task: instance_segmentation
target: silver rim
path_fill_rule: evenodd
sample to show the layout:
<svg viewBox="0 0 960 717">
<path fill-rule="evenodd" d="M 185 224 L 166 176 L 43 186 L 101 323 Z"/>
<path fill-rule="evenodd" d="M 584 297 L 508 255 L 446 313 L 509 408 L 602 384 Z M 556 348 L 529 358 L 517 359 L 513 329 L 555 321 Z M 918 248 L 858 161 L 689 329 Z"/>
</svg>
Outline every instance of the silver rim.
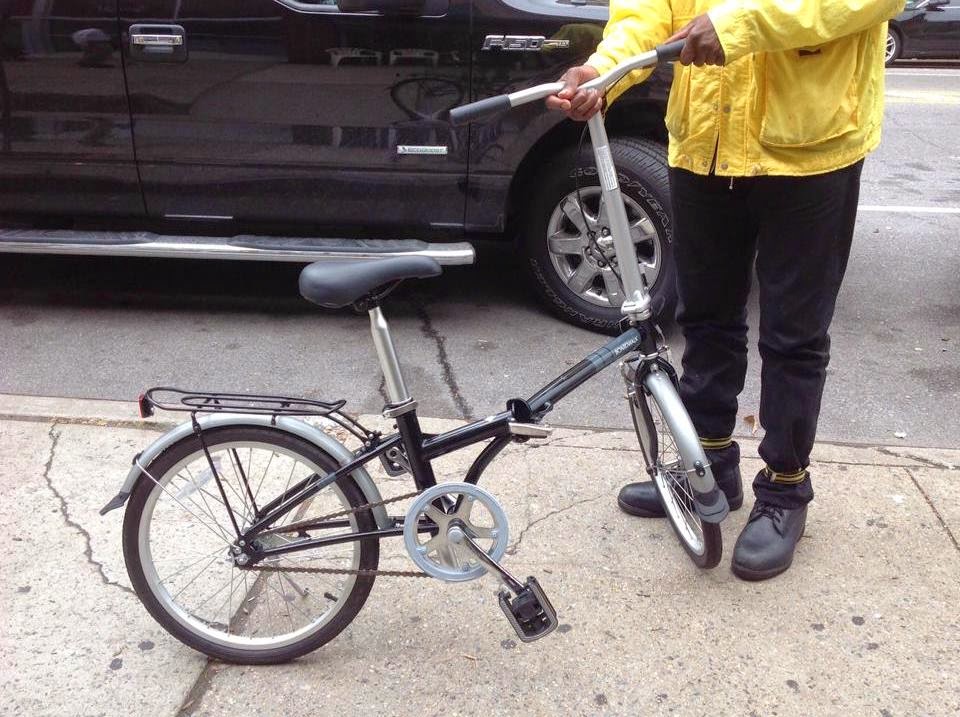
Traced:
<svg viewBox="0 0 960 717">
<path fill-rule="evenodd" d="M 656 468 L 653 478 L 659 489 L 662 501 L 680 539 L 697 555 L 702 555 L 706 549 L 701 520 L 695 509 L 692 495 L 682 457 L 655 400 L 648 400 L 648 404 L 658 439 L 658 452 L 656 458 Z M 630 402 L 633 412 L 638 410 L 634 404 L 636 397 Z M 642 415 L 635 415 L 635 421 L 641 422 L 644 420 Z"/>
<path fill-rule="evenodd" d="M 235 534 L 204 454 L 199 451 L 181 460 L 163 475 L 151 475 L 156 484 L 146 502 L 140 521 L 137 544 L 147 586 L 167 613 L 190 632 L 220 646 L 253 651 L 280 648 L 310 637 L 338 615 L 356 582 L 356 575 L 294 574 L 238 569 L 228 555 Z M 227 497 L 241 527 L 249 524 L 253 513 L 239 477 L 246 474 L 257 506 L 283 493 L 311 473 L 327 474 L 325 470 L 292 451 L 267 443 L 233 442 L 210 446 L 211 455 L 223 481 Z M 276 568 L 295 567 L 359 568 L 360 543 L 351 542 L 307 552 L 296 552 L 261 564 Z M 348 500 L 334 484 L 281 520 L 278 525 L 311 516 L 317 516 L 350 508 Z M 297 537 L 278 534 L 264 538 L 291 543 Z M 352 531 L 358 530 L 355 514 L 348 517 Z"/>
<path fill-rule="evenodd" d="M 885 61 L 889 63 L 894 57 L 896 49 L 896 39 L 892 31 L 888 31 L 886 43 Z"/>
<path fill-rule="evenodd" d="M 546 237 L 551 262 L 561 279 L 573 293 L 589 303 L 603 307 L 617 307 L 623 303 L 622 290 L 611 269 L 600 266 L 605 262 L 617 262 L 600 186 L 583 187 L 580 192 L 584 210 L 581 214 L 575 190 L 564 197 L 554 210 L 548 223 Z M 651 287 L 657 282 L 661 268 L 661 247 L 659 234 L 649 215 L 627 194 L 623 198 L 639 265 Z M 600 251 L 599 256 L 589 240 L 589 232 L 594 232 Z"/>
</svg>

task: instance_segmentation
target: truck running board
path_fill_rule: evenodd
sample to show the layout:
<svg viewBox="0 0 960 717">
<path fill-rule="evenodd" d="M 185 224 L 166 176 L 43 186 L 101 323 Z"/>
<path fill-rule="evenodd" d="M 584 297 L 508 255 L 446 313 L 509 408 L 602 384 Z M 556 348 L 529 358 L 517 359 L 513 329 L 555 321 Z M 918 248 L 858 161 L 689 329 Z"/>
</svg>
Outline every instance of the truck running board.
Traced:
<svg viewBox="0 0 960 717">
<path fill-rule="evenodd" d="M 0 252 L 84 255 L 96 255 L 301 262 L 348 260 L 368 260 L 398 256 L 430 256 L 442 265 L 466 265 L 474 262 L 474 249 L 468 242 L 446 243 L 430 243 L 416 239 L 388 240 L 333 238 L 309 238 L 242 235 L 225 238 L 212 237 L 163 235 L 147 232 L 107 232 L 60 230 L 0 229 Z"/>
</svg>

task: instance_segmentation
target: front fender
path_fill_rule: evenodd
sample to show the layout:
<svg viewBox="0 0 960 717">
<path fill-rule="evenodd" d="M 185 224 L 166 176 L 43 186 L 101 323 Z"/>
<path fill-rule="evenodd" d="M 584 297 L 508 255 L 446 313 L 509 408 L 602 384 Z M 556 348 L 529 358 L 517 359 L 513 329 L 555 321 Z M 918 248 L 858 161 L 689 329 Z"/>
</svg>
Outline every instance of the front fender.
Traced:
<svg viewBox="0 0 960 717">
<path fill-rule="evenodd" d="M 296 436 L 313 444 L 344 466 L 356 457 L 348 448 L 318 428 L 301 420 L 285 417 L 275 419 L 271 416 L 230 414 L 204 415 L 197 420 L 203 430 L 229 426 L 250 425 L 280 430 Z M 161 436 L 140 454 L 128 473 L 119 493 L 99 511 L 101 515 L 123 506 L 139 480 L 147 479 L 138 465 L 147 466 L 165 449 L 193 433 L 193 425 L 189 422 L 185 422 Z M 350 473 L 368 503 L 379 503 L 382 498 L 374 482 L 365 468 L 360 467 Z M 371 509 L 378 528 L 394 527 L 382 505 Z"/>
<path fill-rule="evenodd" d="M 682 458 L 692 491 L 696 508 L 702 520 L 711 523 L 719 523 L 727 516 L 729 509 L 725 494 L 716 485 L 710 465 L 688 413 L 684 407 L 671 378 L 665 370 L 648 371 L 643 378 L 643 385 L 658 404 L 660 414 L 666 422 L 675 445 Z M 692 470 L 696 463 L 700 463 L 701 471 Z"/>
</svg>

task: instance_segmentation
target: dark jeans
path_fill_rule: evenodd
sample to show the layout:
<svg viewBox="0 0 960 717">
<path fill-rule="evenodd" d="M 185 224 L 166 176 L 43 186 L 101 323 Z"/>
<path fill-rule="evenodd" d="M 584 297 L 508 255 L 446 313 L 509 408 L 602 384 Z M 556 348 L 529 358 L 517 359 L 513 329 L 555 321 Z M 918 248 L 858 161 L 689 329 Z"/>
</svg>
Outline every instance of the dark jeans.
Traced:
<svg viewBox="0 0 960 717">
<path fill-rule="evenodd" d="M 808 177 L 757 177 L 733 179 L 698 175 L 679 169 L 670 170 L 679 301 L 677 318 L 686 339 L 680 394 L 702 439 L 722 439 L 734 433 L 738 395 L 743 389 L 747 362 L 746 306 L 755 259 L 760 308 L 759 349 L 762 361 L 759 421 L 766 431 L 758 452 L 769 468 L 778 474 L 795 474 L 807 468 L 814 440 L 829 356 L 829 327 L 850 251 L 858 201 L 862 161 L 844 169 Z M 814 497 L 809 477 L 791 481 L 773 480 L 761 474 L 753 484 L 756 497 L 788 507 L 803 505 Z"/>
</svg>

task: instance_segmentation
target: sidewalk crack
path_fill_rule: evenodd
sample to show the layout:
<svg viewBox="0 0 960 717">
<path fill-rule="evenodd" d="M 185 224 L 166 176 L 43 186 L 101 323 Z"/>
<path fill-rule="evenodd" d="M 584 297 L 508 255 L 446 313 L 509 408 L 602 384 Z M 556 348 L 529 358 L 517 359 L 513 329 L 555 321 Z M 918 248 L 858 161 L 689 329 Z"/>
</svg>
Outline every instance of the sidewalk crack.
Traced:
<svg viewBox="0 0 960 717">
<path fill-rule="evenodd" d="M 542 448 L 554 446 L 558 447 L 595 448 L 591 446 L 562 445 L 559 441 L 571 440 L 591 435 L 594 432 L 588 429 L 583 429 L 572 435 L 561 435 L 555 436 L 545 439 L 537 439 L 536 443 L 531 442 L 524 444 L 527 448 Z M 550 424 L 544 424 L 544 427 L 550 428 Z"/>
<path fill-rule="evenodd" d="M 85 542 L 84 553 L 87 562 L 96 568 L 103 584 L 116 587 L 127 593 L 136 595 L 134 591 L 128 587 L 108 578 L 105 572 L 103 564 L 93 558 L 91 537 L 88 531 L 81 525 L 70 517 L 67 502 L 54 485 L 50 473 L 59 443 L 61 434 L 57 429 L 58 424 L 53 423 L 48 434 L 51 441 L 50 452 L 44 468 L 43 477 L 49 489 L 59 502 L 59 511 L 66 525 L 72 528 L 82 536 Z"/>
<path fill-rule="evenodd" d="M 204 699 L 212 684 L 213 679 L 220 671 L 229 666 L 217 662 L 208 657 L 204 666 L 184 698 L 176 713 L 176 717 L 192 717 L 198 714 Z"/>
<path fill-rule="evenodd" d="M 462 394 L 454 373 L 445 345 L 446 337 L 438 332 L 424 307 L 420 306 L 416 309 L 421 322 L 421 332 L 436 343 L 438 362 L 442 371 L 443 380 L 449 391 L 453 401 L 463 419 L 469 421 L 474 420 L 472 409 Z"/>
<path fill-rule="evenodd" d="M 932 511 L 957 551 L 960 552 L 960 543 L 931 499 L 909 468 L 903 468 Z"/>
<path fill-rule="evenodd" d="M 883 447 L 876 448 L 880 453 L 898 458 L 907 458 L 923 464 L 928 467 L 939 469 L 954 470 L 958 467 L 946 462 L 935 459 L 930 459 L 919 456 L 909 452 L 903 451 L 899 453 L 889 448 Z"/>
<path fill-rule="evenodd" d="M 521 531 L 515 542 L 507 548 L 506 553 L 509 555 L 516 555 L 527 532 L 536 525 L 545 521 L 550 518 L 583 505 L 606 498 L 608 494 L 604 494 L 579 500 L 574 502 L 569 505 L 556 509 L 529 522 Z"/>
</svg>

